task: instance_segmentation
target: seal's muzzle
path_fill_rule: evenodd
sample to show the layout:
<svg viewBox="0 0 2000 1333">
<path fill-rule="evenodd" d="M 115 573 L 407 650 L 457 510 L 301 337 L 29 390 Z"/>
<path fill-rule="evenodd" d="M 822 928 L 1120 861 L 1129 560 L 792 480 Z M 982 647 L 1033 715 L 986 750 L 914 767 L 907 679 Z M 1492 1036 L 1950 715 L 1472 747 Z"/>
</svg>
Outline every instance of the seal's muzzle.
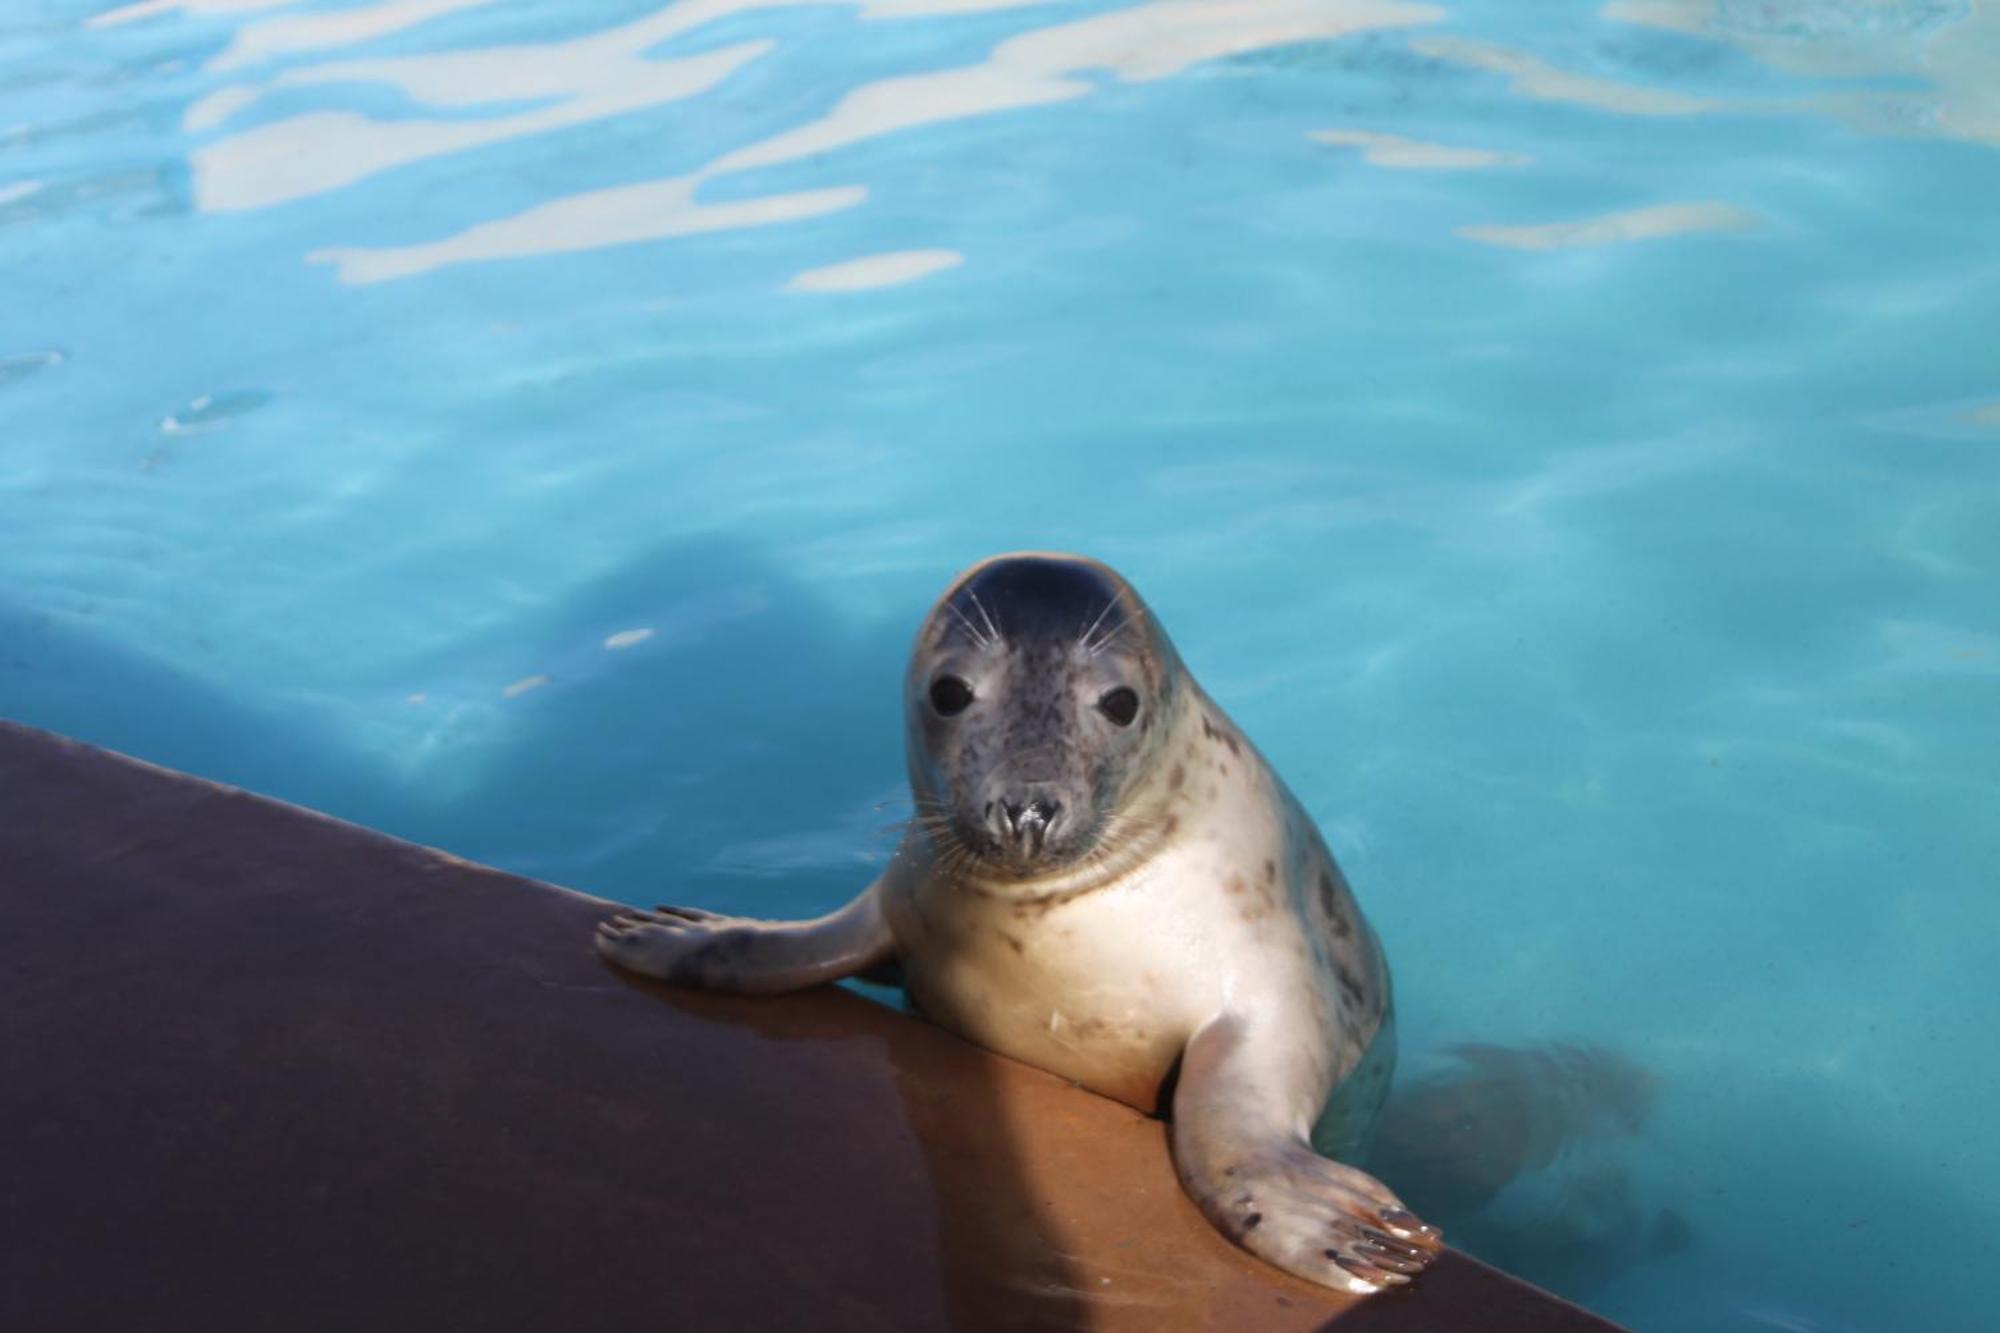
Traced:
<svg viewBox="0 0 2000 1333">
<path fill-rule="evenodd" d="M 1062 812 L 1062 802 L 1051 798 L 1034 797 L 1024 801 L 1005 799 L 996 802 L 994 814 L 990 817 L 994 833 L 1004 847 L 1018 860 L 1031 861 L 1039 857 L 1045 844 L 1054 832 Z"/>
</svg>

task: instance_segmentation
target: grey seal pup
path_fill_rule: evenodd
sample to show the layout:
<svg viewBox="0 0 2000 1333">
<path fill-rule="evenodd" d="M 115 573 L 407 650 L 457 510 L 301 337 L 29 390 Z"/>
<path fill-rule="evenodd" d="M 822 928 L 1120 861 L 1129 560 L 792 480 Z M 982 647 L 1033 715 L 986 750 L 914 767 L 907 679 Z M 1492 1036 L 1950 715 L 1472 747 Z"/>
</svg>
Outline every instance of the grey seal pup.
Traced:
<svg viewBox="0 0 2000 1333">
<path fill-rule="evenodd" d="M 623 911 L 599 925 L 597 948 L 617 965 L 674 983 L 743 994 L 779 994 L 899 963 L 912 1005 L 928 1019 L 966 1038 L 1171 1121 L 1171 1155 L 1184 1188 L 1216 1227 L 1240 1246 L 1301 1278 L 1362 1294 L 1407 1282 L 1442 1250 L 1442 1238 L 1369 1174 L 1332 1158 L 1355 1154 L 1386 1094 L 1395 1055 L 1390 980 L 1378 942 L 1313 822 L 1267 763 L 1186 671 L 1166 634 L 1129 584 L 1105 564 L 1068 554 L 1018 553 L 990 558 L 957 578 L 919 631 L 905 679 L 906 753 L 916 816 L 883 874 L 850 903 L 819 920 L 769 923 L 683 907 Z"/>
</svg>

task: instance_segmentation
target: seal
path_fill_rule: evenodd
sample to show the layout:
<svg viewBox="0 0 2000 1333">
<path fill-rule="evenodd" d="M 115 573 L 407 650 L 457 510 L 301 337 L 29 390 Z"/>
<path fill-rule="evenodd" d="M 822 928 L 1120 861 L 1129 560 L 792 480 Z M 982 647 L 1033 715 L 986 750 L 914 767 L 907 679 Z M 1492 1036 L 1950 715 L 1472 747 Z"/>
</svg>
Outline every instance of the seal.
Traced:
<svg viewBox="0 0 2000 1333">
<path fill-rule="evenodd" d="M 1163 629 L 1130 585 L 1106 565 L 1075 555 L 1020 553 L 992 557 L 958 577 L 920 627 L 905 679 L 906 750 L 915 815 L 883 874 L 849 904 L 816 921 L 765 922 L 682 907 L 624 911 L 600 924 L 596 945 L 615 964 L 670 982 L 742 994 L 778 994 L 898 963 L 913 1007 L 943 1028 L 1171 1121 L 1172 1159 L 1185 1190 L 1224 1235 L 1283 1270 L 1322 1284 L 1363 1294 L 1407 1282 L 1442 1249 L 1442 1239 L 1372 1176 L 1335 1158 L 1355 1156 L 1386 1094 L 1394 1059 L 1391 983 L 1379 944 L 1312 820 L 1254 747 L 1189 675 Z"/>
</svg>

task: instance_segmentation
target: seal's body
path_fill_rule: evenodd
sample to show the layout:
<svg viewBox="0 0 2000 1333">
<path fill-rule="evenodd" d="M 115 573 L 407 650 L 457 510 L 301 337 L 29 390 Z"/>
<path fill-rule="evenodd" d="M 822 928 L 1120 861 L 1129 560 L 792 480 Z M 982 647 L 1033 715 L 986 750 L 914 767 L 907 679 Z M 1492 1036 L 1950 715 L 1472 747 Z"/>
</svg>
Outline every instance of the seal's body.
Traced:
<svg viewBox="0 0 2000 1333">
<path fill-rule="evenodd" d="M 797 989 L 898 960 L 913 1004 L 929 1018 L 980 1043 L 1150 1112 L 1171 1110 L 1175 1164 L 1186 1189 L 1219 1228 L 1250 1250 L 1305 1278 L 1360 1292 L 1406 1281 L 1438 1251 L 1440 1239 L 1370 1176 L 1316 1154 L 1353 1152 L 1386 1092 L 1394 1052 L 1389 979 L 1377 942 L 1311 820 L 1253 747 L 1195 683 L 1133 589 L 1107 567 L 1074 556 L 997 556 L 963 575 L 933 609 L 918 637 L 906 682 L 906 733 L 916 818 L 885 873 L 849 906 L 814 923 L 758 923 L 684 908 L 622 913 L 601 928 L 599 946 L 614 962 L 673 981 L 755 994 Z"/>
</svg>

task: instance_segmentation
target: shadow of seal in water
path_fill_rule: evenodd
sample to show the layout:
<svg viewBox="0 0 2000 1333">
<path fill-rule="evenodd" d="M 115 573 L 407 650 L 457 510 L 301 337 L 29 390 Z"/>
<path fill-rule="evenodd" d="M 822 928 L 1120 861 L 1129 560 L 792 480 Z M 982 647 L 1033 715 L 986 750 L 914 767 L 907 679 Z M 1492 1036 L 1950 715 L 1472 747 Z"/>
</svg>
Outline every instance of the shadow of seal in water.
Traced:
<svg viewBox="0 0 2000 1333">
<path fill-rule="evenodd" d="M 1559 1043 L 1533 1048 L 1466 1043 L 1448 1048 L 1444 1062 L 1393 1091 L 1365 1157 L 1371 1167 L 1397 1180 L 1407 1199 L 1446 1228 L 1457 1243 L 1496 1263 L 1567 1290 L 1588 1289 L 1639 1263 L 1677 1252 L 1692 1242 L 1691 1228 L 1678 1213 L 1648 1205 L 1628 1159 L 1652 1112 L 1658 1077 L 1620 1054 L 1594 1045 Z"/>
</svg>

